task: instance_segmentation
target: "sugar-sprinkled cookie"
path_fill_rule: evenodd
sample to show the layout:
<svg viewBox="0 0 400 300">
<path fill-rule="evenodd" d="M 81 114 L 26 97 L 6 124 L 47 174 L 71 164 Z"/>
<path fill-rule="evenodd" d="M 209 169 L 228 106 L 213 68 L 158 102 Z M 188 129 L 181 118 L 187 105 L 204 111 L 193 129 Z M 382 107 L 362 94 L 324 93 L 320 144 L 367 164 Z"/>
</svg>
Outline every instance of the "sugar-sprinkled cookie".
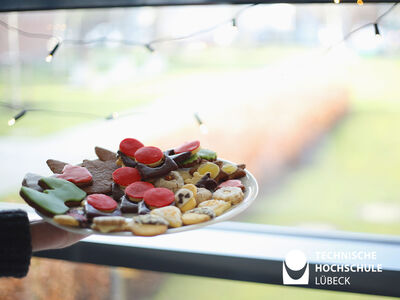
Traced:
<svg viewBox="0 0 400 300">
<path fill-rule="evenodd" d="M 233 187 L 229 186 L 227 187 L 223 187 L 217 190 L 213 193 L 213 198 L 230 202 L 232 205 L 236 204 L 240 202 L 244 199 L 244 195 L 242 191 L 239 187 Z"/>
<path fill-rule="evenodd" d="M 87 168 L 93 177 L 93 184 L 82 189 L 89 194 L 97 194 L 95 193 L 111 195 L 112 190 L 112 182 L 113 184 L 112 174 L 118 167 L 114 161 L 89 160 L 84 160 L 82 164 L 83 167 Z"/>
</svg>

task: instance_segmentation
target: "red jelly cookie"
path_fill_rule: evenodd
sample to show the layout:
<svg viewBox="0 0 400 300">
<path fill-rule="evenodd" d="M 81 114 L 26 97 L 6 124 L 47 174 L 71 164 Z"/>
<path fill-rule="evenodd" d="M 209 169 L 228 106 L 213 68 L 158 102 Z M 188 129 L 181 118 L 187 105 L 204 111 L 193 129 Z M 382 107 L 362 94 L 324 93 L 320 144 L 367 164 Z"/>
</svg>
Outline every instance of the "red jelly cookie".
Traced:
<svg viewBox="0 0 400 300">
<path fill-rule="evenodd" d="M 174 193 L 168 189 L 166 188 L 154 188 L 145 192 L 144 195 L 143 199 L 145 203 L 149 206 L 159 208 L 157 207 L 162 207 L 170 205 L 175 199 Z"/>
<path fill-rule="evenodd" d="M 133 158 L 135 154 L 136 151 L 140 148 L 144 147 L 144 145 L 139 141 L 135 139 L 131 138 L 127 138 L 123 140 L 122 140 L 119 146 L 119 150 L 126 155 L 131 157 Z"/>
<path fill-rule="evenodd" d="M 110 212 L 114 211 L 117 207 L 117 203 L 114 199 L 109 196 L 102 194 L 92 194 L 88 196 L 87 196 L 86 200 L 88 204 L 89 204 L 98 210 L 105 212 Z"/>
<path fill-rule="evenodd" d="M 149 190 L 154 188 L 153 184 L 146 182 L 140 181 L 138 181 L 133 183 L 126 187 L 125 192 L 126 195 L 132 200 L 136 202 L 140 201 L 144 197 L 144 193 Z"/>
<path fill-rule="evenodd" d="M 177 154 L 185 152 L 192 152 L 198 150 L 200 146 L 200 141 L 196 140 L 197 141 L 187 142 L 180 146 L 175 148 L 174 150 L 175 154 Z"/>
<path fill-rule="evenodd" d="M 61 178 L 69 181 L 79 186 L 87 185 L 91 183 L 92 181 L 92 175 L 88 170 L 87 168 L 79 166 L 65 165 L 62 171 L 62 174 L 57 174 L 56 176 L 57 178 Z"/>
<path fill-rule="evenodd" d="M 136 151 L 135 156 L 136 161 L 140 163 L 148 165 L 152 165 L 157 163 L 161 161 L 163 157 L 163 153 L 159 148 L 151 146 L 147 146 L 141 148 Z"/>
<path fill-rule="evenodd" d="M 112 173 L 112 177 L 115 183 L 119 184 L 121 186 L 125 187 L 134 182 L 139 181 L 141 180 L 141 176 L 139 172 L 136 168 L 128 167 L 122 167 L 117 169 Z"/>
<path fill-rule="evenodd" d="M 219 185 L 218 185 L 217 189 L 224 187 L 238 187 L 244 190 L 244 186 L 240 180 L 236 179 L 232 179 L 224 182 Z"/>
</svg>

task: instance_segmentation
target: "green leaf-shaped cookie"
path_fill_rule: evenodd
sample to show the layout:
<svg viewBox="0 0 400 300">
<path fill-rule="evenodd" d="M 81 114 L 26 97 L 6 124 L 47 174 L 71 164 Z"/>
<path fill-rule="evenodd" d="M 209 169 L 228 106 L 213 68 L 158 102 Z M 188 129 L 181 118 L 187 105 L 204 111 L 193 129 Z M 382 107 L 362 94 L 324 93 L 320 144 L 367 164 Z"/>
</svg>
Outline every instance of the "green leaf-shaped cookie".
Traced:
<svg viewBox="0 0 400 300">
<path fill-rule="evenodd" d="M 40 179 L 39 184 L 48 188 L 42 192 L 37 191 L 27 187 L 21 187 L 20 194 L 23 199 L 31 206 L 47 216 L 52 216 L 65 213 L 70 208 L 64 202 L 77 202 L 77 204 L 86 197 L 86 193 L 71 182 L 63 179 L 52 177 L 48 177 Z"/>
</svg>

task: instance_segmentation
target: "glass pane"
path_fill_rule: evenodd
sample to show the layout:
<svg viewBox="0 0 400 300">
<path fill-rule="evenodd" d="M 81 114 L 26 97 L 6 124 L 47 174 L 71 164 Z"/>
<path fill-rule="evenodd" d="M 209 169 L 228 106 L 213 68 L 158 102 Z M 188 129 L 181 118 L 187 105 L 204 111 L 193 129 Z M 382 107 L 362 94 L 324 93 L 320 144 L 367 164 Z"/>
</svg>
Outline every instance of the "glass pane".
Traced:
<svg viewBox="0 0 400 300">
<path fill-rule="evenodd" d="M 372 24 L 354 34 L 344 43 L 337 42 L 348 32 L 375 19 L 388 9 L 390 5 L 299 5 L 278 4 L 254 6 L 213 6 L 82 10 L 1 14 L 0 18 L 11 26 L 46 35 L 34 38 L 0 26 L 0 71 L 0 136 L 2 161 L 0 192 L 2 201 L 21 201 L 16 192 L 24 174 L 29 171 L 45 175 L 50 174 L 44 163 L 47 158 L 55 158 L 73 163 L 93 157 L 93 147 L 97 145 L 116 150 L 121 139 L 132 135 L 147 143 L 169 148 L 190 139 L 200 139 L 203 146 L 217 151 L 221 157 L 240 163 L 245 163 L 258 179 L 261 189 L 257 202 L 237 220 L 257 223 L 394 234 L 400 230 L 399 158 L 398 121 L 400 88 L 398 84 L 399 66 L 397 29 L 399 10 L 394 10 L 379 23 L 380 38 L 376 38 Z M 65 39 L 54 54 L 51 64 L 44 60 L 58 42 L 49 35 Z M 6 124 L 23 109 L 28 109 L 27 113 L 12 126 Z M 201 131 L 194 117 L 196 111 L 209 132 Z M 145 45 L 152 41 L 153 53 Z M 116 120 L 106 121 L 109 116 L 120 117 Z M 179 38 L 171 42 L 162 38 Z M 223 26 L 212 27 L 227 20 Z M 236 16 L 233 28 L 231 17 Z"/>
</svg>

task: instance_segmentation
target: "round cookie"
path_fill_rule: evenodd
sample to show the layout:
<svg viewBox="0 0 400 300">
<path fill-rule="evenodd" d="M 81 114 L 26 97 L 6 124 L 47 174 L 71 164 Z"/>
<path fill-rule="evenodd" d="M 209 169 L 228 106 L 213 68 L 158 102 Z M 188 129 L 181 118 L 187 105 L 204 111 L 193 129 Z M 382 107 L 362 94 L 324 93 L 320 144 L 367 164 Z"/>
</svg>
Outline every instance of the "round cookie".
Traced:
<svg viewBox="0 0 400 300">
<path fill-rule="evenodd" d="M 184 225 L 190 225 L 205 222 L 210 220 L 210 219 L 215 217 L 215 213 L 214 212 L 211 208 L 207 207 L 202 207 L 200 208 L 195 208 L 186 212 L 182 215 L 182 220 Z"/>
<path fill-rule="evenodd" d="M 195 197 L 196 199 L 197 204 L 199 204 L 205 201 L 212 199 L 212 192 L 205 188 L 197 188 L 197 192 Z"/>
<path fill-rule="evenodd" d="M 91 227 L 93 229 L 99 231 L 103 233 L 116 232 L 126 231 L 127 230 L 126 225 L 127 227 L 127 223 L 125 218 L 121 216 L 114 216 L 110 217 L 97 217 L 93 218 L 93 223 Z"/>
<path fill-rule="evenodd" d="M 181 217 L 182 215 L 180 209 L 175 206 L 167 206 L 165 207 L 157 208 L 151 211 L 150 215 L 156 215 L 161 217 L 165 219 L 169 224 L 169 226 L 174 228 L 182 226 L 182 221 Z"/>
<path fill-rule="evenodd" d="M 161 164 L 164 156 L 163 152 L 158 148 L 156 147 L 151 146 L 147 146 L 141 148 L 136 151 L 135 156 L 135 160 L 140 163 L 147 165 L 151 167 L 155 167 Z"/>
<path fill-rule="evenodd" d="M 232 205 L 236 204 L 240 202 L 244 199 L 244 195 L 242 191 L 239 187 L 233 187 L 227 186 L 229 187 L 223 187 L 217 190 L 213 193 L 213 197 L 214 199 L 223 200 L 231 203 Z"/>
<path fill-rule="evenodd" d="M 136 168 L 128 167 L 122 167 L 117 169 L 112 173 L 112 177 L 115 183 L 119 184 L 121 187 L 125 187 L 134 182 L 139 181 L 141 180 L 141 176 L 139 172 Z"/>
<path fill-rule="evenodd" d="M 144 146 L 141 142 L 133 138 L 126 138 L 120 142 L 119 149 L 121 152 L 130 157 L 134 158 L 135 153 L 136 151 Z"/>
<path fill-rule="evenodd" d="M 183 212 L 185 212 L 196 207 L 197 203 L 195 199 L 194 193 L 190 190 L 186 188 L 180 188 L 175 194 L 175 202 L 178 208 Z"/>
<path fill-rule="evenodd" d="M 171 171 L 165 176 L 158 179 L 154 182 L 155 187 L 163 187 L 168 189 L 175 193 L 178 190 L 184 185 L 184 181 L 183 179 L 177 171 Z"/>
<path fill-rule="evenodd" d="M 183 144 L 178 147 L 174 148 L 174 153 L 177 154 L 185 152 L 189 152 L 189 151 L 193 154 L 200 150 L 200 141 L 196 140 L 196 141 L 187 142 Z"/>
<path fill-rule="evenodd" d="M 149 190 L 144 193 L 143 199 L 146 205 L 152 208 L 157 208 L 167 206 L 174 202 L 175 198 L 174 193 L 168 189 L 166 188 L 154 188 Z"/>
<path fill-rule="evenodd" d="M 148 182 L 139 181 L 135 181 L 137 182 L 132 183 L 125 188 L 125 193 L 126 195 L 129 199 L 130 200 L 134 202 L 138 202 L 142 200 L 146 191 L 147 191 L 154 188 L 153 184 L 152 184 Z"/>
<path fill-rule="evenodd" d="M 114 211 L 117 207 L 117 203 L 114 199 L 109 196 L 102 194 L 91 194 L 86 197 L 86 200 L 88 204 L 89 204 L 96 209 L 103 212 L 110 212 Z"/>
<path fill-rule="evenodd" d="M 128 227 L 132 232 L 133 234 L 141 236 L 152 236 L 161 234 L 166 232 L 168 228 L 168 222 L 163 218 L 157 215 L 149 214 L 145 215 L 135 216 L 130 223 L 129 221 Z"/>
<path fill-rule="evenodd" d="M 225 212 L 225 211 L 231 207 L 231 203 L 226 201 L 213 199 L 214 200 L 208 200 L 201 203 L 200 203 L 198 207 L 207 207 L 211 208 L 215 212 L 216 216 L 218 216 Z"/>
</svg>

